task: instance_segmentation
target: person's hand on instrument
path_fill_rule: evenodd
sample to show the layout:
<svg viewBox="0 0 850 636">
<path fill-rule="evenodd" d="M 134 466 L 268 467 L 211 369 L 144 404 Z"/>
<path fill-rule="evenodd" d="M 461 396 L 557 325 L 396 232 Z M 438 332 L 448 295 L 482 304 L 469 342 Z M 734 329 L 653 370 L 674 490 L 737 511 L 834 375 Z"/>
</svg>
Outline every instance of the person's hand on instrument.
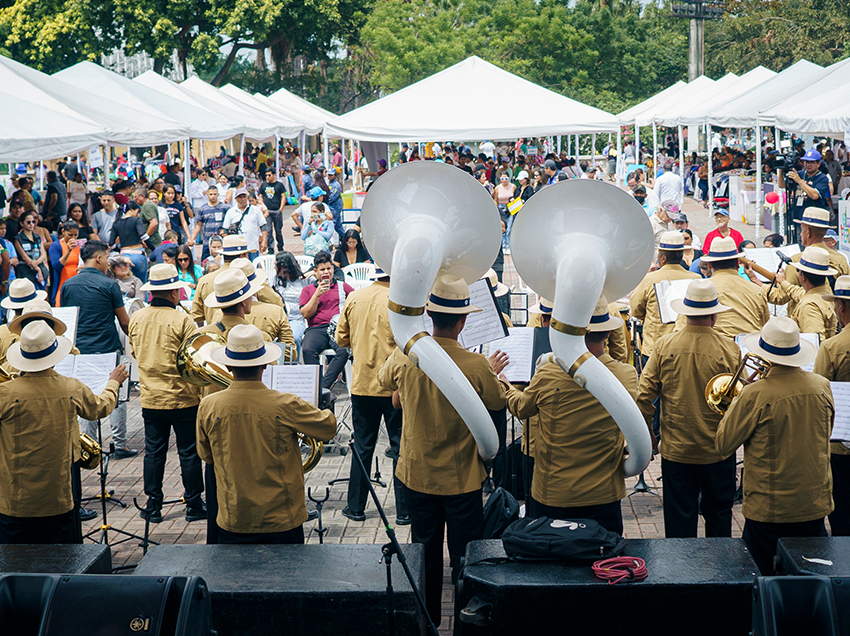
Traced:
<svg viewBox="0 0 850 636">
<path fill-rule="evenodd" d="M 786 276 L 784 272 L 785 271 L 780 271 L 775 274 L 775 281 L 777 285 L 779 285 L 787 280 Z"/>
</svg>

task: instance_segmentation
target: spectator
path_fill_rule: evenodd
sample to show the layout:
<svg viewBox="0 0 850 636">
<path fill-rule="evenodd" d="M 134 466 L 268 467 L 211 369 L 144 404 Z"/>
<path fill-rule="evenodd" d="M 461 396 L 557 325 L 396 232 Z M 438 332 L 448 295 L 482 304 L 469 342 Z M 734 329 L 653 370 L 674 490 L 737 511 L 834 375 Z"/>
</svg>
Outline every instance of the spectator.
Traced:
<svg viewBox="0 0 850 636">
<path fill-rule="evenodd" d="M 72 203 L 69 207 L 67 216 L 67 220 L 72 220 L 77 224 L 78 230 L 78 240 L 86 241 L 91 240 L 101 240 L 96 232 L 92 227 L 86 210 L 84 206 L 78 203 Z"/>
<path fill-rule="evenodd" d="M 12 199 L 9 204 L 9 213 L 6 218 L 7 224 L 6 240 L 13 241 L 20 230 L 21 229 L 23 209 L 23 205 L 21 201 L 17 199 Z"/>
<path fill-rule="evenodd" d="M 9 268 L 8 279 L 9 285 L 15 278 L 14 268 L 18 265 L 18 257 L 13 242 L 6 238 L 7 232 L 7 220 L 0 217 L 0 248 L 6 247 L 9 257 Z M 7 290 L 7 286 L 2 286 L 0 289 L 0 297 L 4 296 Z"/>
<path fill-rule="evenodd" d="M 164 207 L 168 215 L 170 228 L 178 234 L 177 242 L 182 243 L 186 241 L 190 235 L 188 228 L 188 213 L 186 208 L 173 185 L 167 185 L 163 190 L 162 206 Z"/>
<path fill-rule="evenodd" d="M 684 199 L 684 182 L 682 177 L 672 171 L 672 165 L 669 161 L 662 165 L 663 174 L 656 179 L 655 184 L 656 193 L 660 201 L 669 200 L 674 200 L 678 205 L 680 210 L 683 205 Z"/>
<path fill-rule="evenodd" d="M 219 192 L 219 200 L 228 205 L 232 204 L 233 189 L 228 178 L 225 174 L 221 173 L 215 186 Z"/>
<path fill-rule="evenodd" d="M 510 176 L 508 172 L 502 172 L 499 178 L 499 185 L 497 185 L 493 193 L 493 199 L 497 206 L 502 221 L 505 225 L 505 230 L 502 236 L 502 249 L 506 254 L 510 254 L 510 233 L 514 218 L 508 211 L 508 204 L 517 196 L 517 188 L 510 180 Z"/>
<path fill-rule="evenodd" d="M 120 214 L 115 202 L 112 190 L 104 190 L 100 196 L 100 201 L 102 206 L 101 210 L 94 214 L 92 221 L 92 226 L 102 241 L 106 241 L 110 240 L 112 228 L 115 221 L 120 218 Z"/>
<path fill-rule="evenodd" d="M 36 289 L 45 290 L 49 273 L 46 265 L 47 253 L 41 236 L 35 228 L 39 217 L 35 211 L 25 212 L 22 218 L 22 226 L 14 241 L 15 249 L 18 255 L 19 263 L 16 269 L 16 278 L 27 278 L 35 285 Z"/>
<path fill-rule="evenodd" d="M 217 234 L 210 237 L 209 241 L 205 247 L 209 254 L 208 258 L 203 260 L 204 267 L 211 262 L 216 262 L 220 268 L 224 263 L 223 256 L 222 257 L 223 237 Z"/>
<path fill-rule="evenodd" d="M 51 262 L 53 266 L 54 280 L 53 290 L 51 294 L 51 302 L 55 303 L 56 298 L 65 282 L 77 274 L 80 263 L 80 248 L 86 241 L 79 241 L 79 227 L 75 221 L 67 220 L 60 227 L 60 240 L 53 243 L 59 246 L 58 250 L 54 250 L 54 245 L 51 246 L 51 253 L 58 251 L 58 258 L 51 257 Z"/>
<path fill-rule="evenodd" d="M 312 277 L 306 278 L 294 256 L 288 252 L 284 251 L 278 253 L 275 260 L 276 274 L 274 281 L 274 289 L 282 298 L 298 352 L 300 358 L 302 338 L 307 327 L 307 322 L 301 312 L 299 302 L 302 290 L 316 280 Z"/>
<path fill-rule="evenodd" d="M 304 254 L 308 256 L 313 256 L 322 251 L 327 251 L 334 231 L 332 221 L 327 219 L 322 207 L 318 204 L 314 204 L 311 210 L 312 214 L 310 222 L 304 225 L 301 236 L 304 243 Z"/>
<path fill-rule="evenodd" d="M 188 295 L 186 299 L 191 300 L 193 299 L 198 280 L 203 274 L 202 268 L 196 264 L 195 265 L 191 247 L 185 245 L 181 245 L 177 247 L 176 260 L 179 280 L 185 282 L 190 288 Z"/>
<path fill-rule="evenodd" d="M 260 187 L 260 194 L 264 204 L 268 211 L 268 216 L 271 227 L 269 245 L 269 254 L 274 254 L 274 242 L 277 241 L 277 249 L 281 251 L 284 249 L 283 224 L 282 211 L 286 201 L 286 189 L 284 185 L 278 181 L 274 170 L 270 170 L 265 173 L 266 183 Z"/>
<path fill-rule="evenodd" d="M 53 227 L 58 227 L 59 223 L 65 220 L 67 211 L 67 194 L 65 185 L 59 180 L 55 171 L 48 171 L 47 176 L 46 201 L 45 200 L 43 217 L 52 224 Z M 87 199 L 87 187 L 82 182 L 82 175 L 78 172 L 75 181 L 78 185 L 82 185 L 86 190 L 86 192 L 81 203 L 85 204 Z"/>
<path fill-rule="evenodd" d="M 150 247 L 149 238 L 145 231 L 145 225 L 139 216 L 140 209 L 137 203 L 131 202 L 126 205 L 126 209 L 123 217 L 116 221 L 113 225 L 110 237 L 110 244 L 113 249 L 120 249 L 121 254 L 128 257 L 133 264 L 133 273 L 144 283 L 147 279 L 147 259 L 145 247 Z"/>
<path fill-rule="evenodd" d="M 329 192 L 327 200 L 327 204 L 331 211 L 335 231 L 339 240 L 345 232 L 343 225 L 343 213 L 344 203 L 342 198 L 343 190 L 340 180 L 340 173 L 335 167 L 331 167 L 328 172 L 328 181 Z"/>
<path fill-rule="evenodd" d="M 153 200 L 148 197 L 148 192 L 146 188 L 137 188 L 133 194 L 134 201 L 141 207 L 139 215 L 146 227 L 146 232 L 149 236 L 151 245 L 155 248 L 161 244 L 162 240 L 162 233 L 168 228 L 164 227 L 160 227 L 160 222 L 158 200 Z"/>
<path fill-rule="evenodd" d="M 177 250 L 177 246 L 173 245 L 167 245 L 163 250 L 161 254 L 162 260 L 163 263 L 173 265 L 176 267 Z"/>
<path fill-rule="evenodd" d="M 766 247 L 773 247 L 771 248 L 782 247 L 784 244 L 784 238 L 781 234 L 774 233 L 765 237 L 763 241 L 763 246 Z"/>
<path fill-rule="evenodd" d="M 682 232 L 689 229 L 689 225 L 687 216 L 683 213 L 680 213 L 678 219 L 674 223 L 675 229 Z M 691 232 L 692 239 L 693 239 L 692 243 L 695 249 L 701 250 L 701 242 L 698 236 Z"/>
<path fill-rule="evenodd" d="M 249 205 L 248 199 L 249 193 L 245 188 L 239 188 L 235 194 L 236 205 L 226 213 L 223 223 L 224 230 L 245 236 L 248 243 L 248 258 L 253 262 L 261 252 L 265 252 L 267 240 L 267 232 L 264 228 L 265 224 L 265 218 L 257 206 Z"/>
<path fill-rule="evenodd" d="M 166 210 L 161 204 L 159 196 L 156 190 L 152 189 L 148 191 L 148 202 L 149 202 L 157 206 L 157 228 L 160 235 L 164 240 L 164 236 L 167 231 L 172 230 L 170 223 L 168 212 Z"/>
<path fill-rule="evenodd" d="M 324 202 L 325 194 L 323 190 L 317 186 L 309 190 L 304 202 L 292 213 L 291 217 L 297 226 L 295 228 L 300 235 L 303 228 L 305 220 L 312 219 L 312 208 L 314 203 L 320 203 L 324 210 L 328 221 L 333 219 L 332 211 Z"/>
<path fill-rule="evenodd" d="M 209 244 L 211 237 L 222 234 L 224 218 L 230 207 L 219 201 L 219 191 L 214 183 L 208 187 L 206 194 L 208 203 L 200 207 L 195 218 L 195 225 L 191 237 L 188 242 L 189 247 L 194 246 L 200 233 L 203 245 L 201 258 L 203 262 L 209 255 Z"/>
<path fill-rule="evenodd" d="M 176 247 L 177 233 L 172 230 L 166 230 L 164 239 L 161 244 L 161 245 L 154 249 L 148 259 L 150 263 L 162 263 L 162 252 L 169 247 Z"/>
<path fill-rule="evenodd" d="M 705 238 L 702 249 L 705 253 L 709 253 L 711 243 L 714 239 L 732 237 L 737 246 L 744 239 L 740 232 L 728 226 L 730 220 L 728 210 L 720 208 L 715 211 L 714 217 L 716 225 L 716 229 L 708 233 Z"/>
<path fill-rule="evenodd" d="M 136 298 L 144 300 L 145 294 L 142 288 L 143 282 L 132 273 L 132 261 L 126 256 L 118 254 L 114 254 L 109 257 L 109 269 L 108 276 L 112 278 L 118 283 L 122 293 L 125 298 Z"/>
<path fill-rule="evenodd" d="M 338 267 L 343 268 L 355 263 L 367 262 L 371 262 L 371 258 L 363 245 L 361 237 L 359 232 L 353 229 L 345 232 L 339 246 L 334 255 L 333 261 Z"/>
<path fill-rule="evenodd" d="M 203 272 L 204 276 L 221 268 L 221 264 L 217 261 L 212 259 L 208 259 L 204 266 Z"/>
</svg>

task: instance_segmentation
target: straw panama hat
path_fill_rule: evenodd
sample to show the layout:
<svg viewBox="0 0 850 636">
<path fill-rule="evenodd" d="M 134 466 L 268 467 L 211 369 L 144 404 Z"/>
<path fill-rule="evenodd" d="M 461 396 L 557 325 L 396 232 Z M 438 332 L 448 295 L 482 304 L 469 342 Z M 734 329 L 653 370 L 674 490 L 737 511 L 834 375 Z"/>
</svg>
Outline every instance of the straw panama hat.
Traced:
<svg viewBox="0 0 850 636">
<path fill-rule="evenodd" d="M 34 285 L 29 279 L 23 278 L 18 278 L 10 283 L 8 296 L 0 302 L 0 306 L 7 309 L 22 309 L 26 303 L 32 300 L 46 300 L 47 296 L 47 292 L 43 290 L 36 290 Z"/>
<path fill-rule="evenodd" d="M 685 298 L 671 300 L 670 304 L 673 310 L 680 314 L 693 317 L 710 315 L 730 310 L 731 307 L 720 304 L 718 292 L 715 285 L 708 279 L 699 279 L 691 282 L 687 288 Z"/>
<path fill-rule="evenodd" d="M 214 279 L 214 292 L 206 297 L 204 303 L 207 307 L 218 308 L 228 307 L 239 303 L 255 295 L 263 285 L 259 278 L 249 282 L 244 272 L 239 269 L 228 268 Z"/>
<path fill-rule="evenodd" d="M 214 350 L 209 354 L 213 361 L 229 367 L 254 367 L 269 364 L 277 361 L 281 354 L 281 350 L 276 344 L 264 341 L 263 334 L 256 326 L 249 324 L 234 326 L 228 334 L 226 346 Z"/>
<path fill-rule="evenodd" d="M 817 354 L 817 348 L 812 344 L 799 338 L 799 328 L 794 321 L 787 317 L 772 317 L 764 326 L 760 333 L 750 334 L 744 337 L 743 344 L 751 352 L 773 363 L 785 366 L 796 367 L 804 366 L 812 362 Z"/>
<path fill-rule="evenodd" d="M 267 280 L 267 273 L 262 269 L 255 268 L 254 264 L 249 259 L 242 257 L 232 260 L 230 264 L 230 269 L 239 269 L 245 274 L 249 282 L 259 281 L 260 286 Z"/>
<path fill-rule="evenodd" d="M 437 278 L 432 289 L 425 307 L 428 311 L 450 314 L 467 314 L 482 311 L 482 309 L 470 303 L 469 289 L 464 279 L 442 272 Z"/>
<path fill-rule="evenodd" d="M 833 294 L 827 294 L 821 296 L 823 300 L 830 301 L 843 300 L 850 301 L 850 275 L 845 275 L 837 278 L 835 282 L 835 288 Z"/>
<path fill-rule="evenodd" d="M 665 231 L 661 237 L 658 248 L 660 250 L 672 251 L 683 250 L 686 248 L 684 242 L 684 237 L 683 233 L 676 230 L 672 231 Z"/>
<path fill-rule="evenodd" d="M 729 260 L 738 258 L 740 254 L 733 238 L 731 237 L 715 239 L 711 243 L 709 253 L 700 259 L 704 262 L 712 262 L 724 260 Z"/>
<path fill-rule="evenodd" d="M 827 228 L 836 227 L 829 224 L 830 216 L 830 212 L 826 209 L 815 207 L 810 207 L 803 210 L 803 215 L 801 219 L 794 219 L 794 223 L 809 225 L 814 227 Z"/>
<path fill-rule="evenodd" d="M 155 265 L 150 270 L 148 282 L 141 287 L 141 291 L 167 291 L 179 289 L 189 289 L 188 284 L 180 280 L 176 266 L 172 264 L 163 263 Z"/>
<path fill-rule="evenodd" d="M 61 336 L 57 336 L 49 325 L 45 321 L 38 320 L 22 328 L 20 340 L 10 347 L 7 353 L 7 359 L 10 365 L 23 372 L 37 372 L 51 368 L 66 358 L 69 354 L 73 346 L 71 341 Z"/>
<path fill-rule="evenodd" d="M 837 274 L 837 270 L 829 267 L 830 258 L 829 253 L 823 248 L 811 246 L 805 249 L 802 254 L 799 261 L 790 263 L 789 266 L 795 267 L 798 270 L 815 275 L 826 276 L 833 276 Z"/>
<path fill-rule="evenodd" d="M 528 313 L 533 313 L 547 315 L 551 315 L 553 308 L 553 302 L 544 298 L 540 297 L 538 303 L 528 308 Z"/>
<path fill-rule="evenodd" d="M 602 295 L 593 311 L 587 330 L 589 332 L 605 332 L 614 330 L 622 327 L 624 323 L 622 319 L 618 316 L 611 316 L 608 311 L 608 302 L 604 295 Z"/>
<path fill-rule="evenodd" d="M 487 280 L 492 291 L 495 297 L 499 297 L 503 296 L 509 292 L 509 288 L 503 283 L 499 281 L 496 273 L 491 267 L 482 279 L 483 280 Z"/>
<path fill-rule="evenodd" d="M 229 256 L 237 256 L 241 254 L 247 254 L 248 250 L 247 237 L 240 235 L 228 235 L 223 238 L 222 249 L 222 254 Z"/>
<path fill-rule="evenodd" d="M 25 304 L 21 314 L 8 325 L 9 332 L 20 335 L 23 328 L 22 323 L 26 320 L 40 319 L 48 322 L 56 335 L 63 335 L 67 330 L 66 324 L 53 316 L 52 309 L 47 301 L 36 299 Z"/>
</svg>

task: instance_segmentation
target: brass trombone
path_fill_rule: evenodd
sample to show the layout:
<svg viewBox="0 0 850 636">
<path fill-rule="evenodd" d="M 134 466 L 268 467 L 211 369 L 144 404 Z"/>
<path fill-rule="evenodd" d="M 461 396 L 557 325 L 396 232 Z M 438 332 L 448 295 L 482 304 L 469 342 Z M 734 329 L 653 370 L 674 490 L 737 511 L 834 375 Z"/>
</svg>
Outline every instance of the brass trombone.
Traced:
<svg viewBox="0 0 850 636">
<path fill-rule="evenodd" d="M 738 395 L 743 387 L 765 377 L 772 366 L 772 363 L 752 353 L 746 353 L 734 374 L 725 373 L 714 376 L 708 383 L 705 390 L 705 398 L 708 405 L 713 411 L 719 414 L 725 414 L 734 398 Z M 745 369 L 752 371 L 746 378 L 742 377 Z"/>
</svg>

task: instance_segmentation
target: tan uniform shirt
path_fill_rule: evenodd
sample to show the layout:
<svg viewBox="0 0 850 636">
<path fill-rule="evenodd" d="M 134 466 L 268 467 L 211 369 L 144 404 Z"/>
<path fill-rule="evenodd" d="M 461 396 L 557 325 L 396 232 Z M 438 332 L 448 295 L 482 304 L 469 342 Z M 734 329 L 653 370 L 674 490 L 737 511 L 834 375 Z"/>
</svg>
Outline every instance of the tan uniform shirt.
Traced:
<svg viewBox="0 0 850 636">
<path fill-rule="evenodd" d="M 347 298 L 339 320 L 335 335 L 338 346 L 352 349 L 353 367 L 352 393 L 361 396 L 391 396 L 393 391 L 385 388 L 378 382 L 377 373 L 392 353 L 396 346 L 389 322 L 387 305 L 389 294 L 389 282 L 385 280 L 378 280 L 371 285 L 353 292 Z"/>
<path fill-rule="evenodd" d="M 252 303 L 251 312 L 245 316 L 247 322 L 257 327 L 268 336 L 267 341 L 285 343 L 290 353 L 286 359 L 294 359 L 295 342 L 289 321 L 285 311 L 276 305 L 260 302 L 255 298 Z M 212 318 L 212 324 L 221 320 L 223 314 L 221 310 L 217 309 Z"/>
<path fill-rule="evenodd" d="M 610 333 L 606 346 L 606 351 L 614 360 L 628 364 L 629 360 L 629 347 L 627 326 L 624 320 L 621 328 L 612 330 Z M 619 317 L 622 321 L 622 316 L 616 303 L 610 303 L 608 307 L 610 317 Z"/>
<path fill-rule="evenodd" d="M 836 335 L 837 322 L 833 303 L 822 299 L 822 295 L 831 293 L 829 285 L 825 285 L 813 288 L 806 292 L 789 315 L 797 324 L 801 333 L 819 333 L 821 343 Z"/>
<path fill-rule="evenodd" d="M 731 310 L 719 313 L 714 330 L 728 338 L 734 339 L 737 335 L 758 332 L 770 318 L 767 301 L 759 286 L 739 276 L 737 270 L 715 270 L 710 279 L 718 291 L 720 303 L 733 308 Z"/>
<path fill-rule="evenodd" d="M 630 300 L 631 317 L 643 321 L 643 343 L 641 354 L 648 357 L 652 352 L 654 344 L 658 339 L 674 330 L 675 324 L 662 324 L 654 284 L 666 280 L 697 279 L 701 277 L 697 274 L 687 271 L 678 264 L 668 264 L 653 272 L 649 272 L 635 290 Z"/>
<path fill-rule="evenodd" d="M 52 369 L 39 372 L 27 373 L 20 378 L 0 384 L 0 513 L 15 517 L 43 517 L 64 514 L 73 508 L 71 485 L 71 464 L 80 457 L 80 434 L 77 416 L 93 421 L 105 417 L 116 407 L 119 384 L 111 379 L 99 397 L 78 380 L 61 376 Z"/>
<path fill-rule="evenodd" d="M 197 423 L 197 448 L 200 459 L 214 466 L 218 495 L 218 525 L 227 531 L 245 533 L 285 532 L 302 524 L 308 519 L 305 503 L 301 453 L 296 432 L 321 440 L 331 439 L 336 431 L 336 419 L 330 410 L 320 410 L 297 396 L 268 389 L 262 382 L 234 382 L 229 388 L 203 399 L 199 408 Z"/>
<path fill-rule="evenodd" d="M 164 410 L 188 408 L 197 405 L 200 401 L 199 388 L 186 382 L 179 374 L 176 363 L 177 351 L 184 340 L 195 333 L 196 327 L 190 316 L 183 311 L 164 306 L 149 306 L 136 312 L 131 316 L 128 330 L 131 350 L 138 363 L 142 408 Z"/>
<path fill-rule="evenodd" d="M 709 464 L 719 462 L 729 456 L 720 456 L 715 448 L 716 431 L 722 417 L 710 409 L 705 400 L 705 388 L 711 378 L 720 373 L 734 373 L 742 359 L 738 344 L 709 327 L 687 325 L 682 329 L 658 340 L 641 376 L 637 402 L 650 428 L 655 408 L 651 402 L 660 395 L 661 454 L 666 460 L 690 464 Z"/>
<path fill-rule="evenodd" d="M 0 325 L 0 359 L 5 359 L 7 353 L 10 346 L 17 340 L 18 336 L 10 331 L 7 325 L 5 324 Z"/>
<path fill-rule="evenodd" d="M 528 320 L 526 326 L 528 328 L 537 328 L 542 327 L 542 314 L 536 313 L 529 313 Z"/>
<path fill-rule="evenodd" d="M 479 490 L 486 474 L 473 437 L 466 425 L 448 401 L 428 377 L 405 356 L 397 347 L 378 373 L 378 382 L 386 389 L 399 391 L 403 413 L 403 421 L 399 460 L 395 476 L 411 489 L 422 493 L 440 495 L 456 495 Z M 505 405 L 505 392 L 485 356 L 464 350 L 454 339 L 435 338 L 436 342 L 442 347 L 470 382 L 488 410 L 502 409 Z"/>
<path fill-rule="evenodd" d="M 716 439 L 716 450 L 722 456 L 728 456 L 744 444 L 743 505 L 742 512 L 746 519 L 771 523 L 788 523 L 820 519 L 832 511 L 832 480 L 829 459 L 829 441 L 834 421 L 834 404 L 828 380 L 818 375 L 797 368 L 774 365 L 766 378 L 744 387 L 720 422 Z"/>
<path fill-rule="evenodd" d="M 230 330 L 235 326 L 245 324 L 249 324 L 246 319 L 236 316 L 232 316 L 222 315 L 218 321 L 196 329 L 195 333 L 214 333 L 222 336 L 226 340 Z M 202 396 L 207 396 L 222 390 L 224 388 L 214 383 L 202 388 Z M 270 336 L 267 333 L 263 332 L 264 341 L 271 342 Z M 219 328 L 219 324 L 224 327 L 223 331 Z"/>
<path fill-rule="evenodd" d="M 788 304 L 787 313 L 790 317 L 804 292 L 801 286 L 797 268 L 786 266 L 784 272 L 787 280 L 779 286 L 773 286 L 768 297 L 769 302 L 776 304 Z M 826 250 L 829 254 L 830 267 L 837 270 L 837 276 L 850 274 L 850 267 L 847 260 L 838 252 L 829 248 L 822 242 L 811 245 Z M 799 262 L 803 253 L 797 253 L 790 259 L 794 262 Z M 763 289 L 767 290 L 770 286 L 766 284 Z"/>
<path fill-rule="evenodd" d="M 220 268 L 201 277 L 197 283 L 193 300 L 191 315 L 196 322 L 204 321 L 208 324 L 212 324 L 216 308 L 207 307 L 204 303 L 204 299 L 214 292 L 214 281 L 216 276 L 221 272 L 229 268 L 229 262 L 225 262 Z M 256 295 L 256 299 L 263 303 L 272 304 L 284 309 L 282 298 L 265 282 Z"/>
<path fill-rule="evenodd" d="M 508 408 L 517 418 L 524 419 L 538 415 L 534 433 L 536 445 L 532 493 L 535 500 L 545 505 L 557 507 L 570 507 L 607 504 L 625 497 L 625 486 L 623 468 L 625 439 L 615 421 L 593 395 L 581 387 L 555 363 L 551 362 L 544 365 L 535 373 L 529 386 L 522 392 L 510 386 L 507 391 Z M 616 361 L 604 353 L 599 359 L 634 397 L 637 390 L 637 372 L 633 367 Z"/>
<path fill-rule="evenodd" d="M 814 366 L 814 373 L 818 374 L 833 382 L 850 382 L 850 329 L 845 327 L 839 334 L 823 342 L 818 351 Z M 841 455 L 850 455 L 850 450 L 839 442 L 831 442 L 830 447 L 831 453 Z"/>
</svg>

